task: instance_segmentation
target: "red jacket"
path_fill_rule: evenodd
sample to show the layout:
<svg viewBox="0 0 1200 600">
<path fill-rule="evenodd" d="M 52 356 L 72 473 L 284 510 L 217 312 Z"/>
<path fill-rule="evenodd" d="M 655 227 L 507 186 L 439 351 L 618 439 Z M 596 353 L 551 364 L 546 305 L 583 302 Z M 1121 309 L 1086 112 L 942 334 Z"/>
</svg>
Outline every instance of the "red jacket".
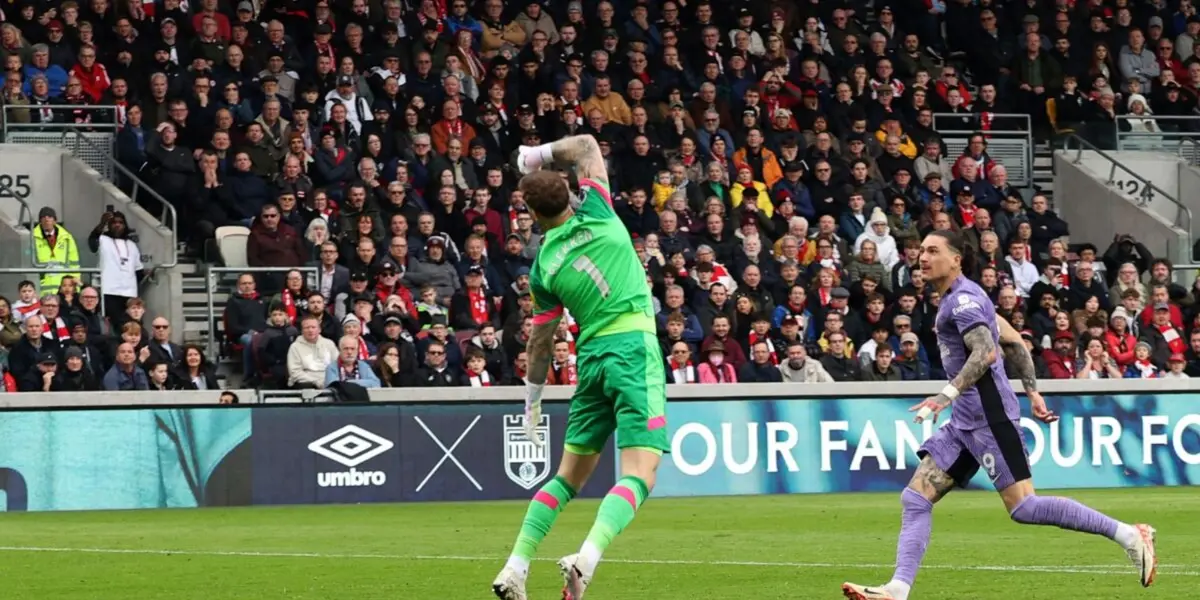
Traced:
<svg viewBox="0 0 1200 600">
<path fill-rule="evenodd" d="M 1051 350 L 1043 353 L 1043 358 L 1046 363 L 1048 371 L 1052 379 L 1074 379 L 1076 374 L 1076 367 L 1074 357 L 1064 357 L 1055 351 Z"/>
<path fill-rule="evenodd" d="M 89 72 L 79 64 L 75 64 L 70 73 L 80 80 L 83 92 L 91 99 L 93 103 L 98 103 L 106 90 L 111 86 L 111 81 L 104 66 L 97 61 Z"/>
<path fill-rule="evenodd" d="M 1173 303 L 1169 303 L 1170 315 L 1170 321 L 1173 326 L 1178 329 L 1183 330 L 1183 316 L 1179 307 Z M 1139 314 L 1139 318 L 1142 328 L 1153 327 L 1153 316 L 1155 311 L 1152 306 L 1148 306 Z"/>
<path fill-rule="evenodd" d="M 1137 339 L 1127 330 L 1123 335 L 1119 335 L 1111 329 L 1105 333 L 1105 342 L 1106 348 L 1110 356 L 1122 372 L 1135 360 L 1135 347 L 1137 343 Z"/>
</svg>

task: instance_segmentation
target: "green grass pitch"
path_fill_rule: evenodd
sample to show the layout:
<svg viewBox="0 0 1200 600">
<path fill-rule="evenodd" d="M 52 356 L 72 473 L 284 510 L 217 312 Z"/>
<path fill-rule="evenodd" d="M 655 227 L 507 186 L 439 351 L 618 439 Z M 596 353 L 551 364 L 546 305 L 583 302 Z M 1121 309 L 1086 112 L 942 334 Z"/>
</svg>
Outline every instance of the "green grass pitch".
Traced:
<svg viewBox="0 0 1200 600">
<path fill-rule="evenodd" d="M 523 502 L 0 514 L 0 598 L 42 600 L 194 600 L 340 599 L 470 600 L 491 598 L 490 581 L 502 565 L 526 507 Z M 675 499 L 649 499 L 635 523 L 611 547 L 587 596 L 588 600 L 836 599 L 843 579 L 874 585 L 890 577 L 900 510 L 897 494 L 854 494 Z M 1142 589 L 1120 549 L 1106 539 L 1010 522 L 994 492 L 954 492 L 935 510 L 933 539 L 911 599 L 997 600 L 1167 598 L 1200 598 L 1200 495 L 1190 488 L 1076 491 L 1069 494 L 1125 521 L 1148 521 L 1159 529 L 1160 574 L 1155 587 Z M 561 515 L 532 570 L 529 589 L 530 600 L 559 599 L 560 580 L 552 561 L 577 549 L 594 517 L 596 501 L 577 501 Z"/>
</svg>

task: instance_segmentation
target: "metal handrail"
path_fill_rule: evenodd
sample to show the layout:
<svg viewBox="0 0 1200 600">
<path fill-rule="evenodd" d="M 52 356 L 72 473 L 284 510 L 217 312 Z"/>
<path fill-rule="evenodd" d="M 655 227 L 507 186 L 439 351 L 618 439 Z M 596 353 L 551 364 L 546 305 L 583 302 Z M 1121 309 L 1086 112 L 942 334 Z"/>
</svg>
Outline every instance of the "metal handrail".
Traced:
<svg viewBox="0 0 1200 600">
<path fill-rule="evenodd" d="M 1141 190 L 1139 194 L 1139 205 L 1146 206 L 1156 195 L 1165 199 L 1177 207 L 1177 215 L 1173 225 L 1182 229 L 1190 235 L 1192 230 L 1192 211 L 1181 202 L 1141 175 L 1125 166 L 1112 156 L 1076 134 L 1071 134 L 1063 140 L 1063 151 L 1070 151 L 1072 141 L 1077 142 L 1076 154 L 1073 162 L 1077 165 L 1082 162 L 1082 152 L 1086 150 L 1094 153 L 1110 162 L 1110 169 L 1106 183 L 1110 186 L 1114 185 L 1118 169 L 1122 172 L 1129 175 L 1141 184 Z M 1186 226 L 1180 224 L 1180 215 L 1186 216 Z"/>
<path fill-rule="evenodd" d="M 0 274 L 10 274 L 25 275 L 29 274 L 40 275 L 69 275 L 80 274 L 101 275 L 101 269 L 97 267 L 64 268 L 45 268 L 5 267 L 0 269 Z M 101 316 L 105 316 L 105 303 L 101 302 L 99 305 Z"/>
<path fill-rule="evenodd" d="M 163 207 L 163 213 L 158 217 L 160 226 L 167 227 L 166 223 L 170 223 L 169 228 L 173 234 L 173 244 L 169 251 L 170 260 L 163 264 L 155 265 L 155 268 L 174 268 L 178 263 L 179 224 L 177 211 L 173 205 L 157 192 L 114 158 L 111 152 L 106 152 L 99 147 L 82 132 L 73 128 L 63 132 L 63 146 L 67 147 L 66 142 L 67 136 L 74 136 L 73 143 L 82 143 L 88 145 L 95 152 L 104 158 L 108 166 L 114 169 L 115 173 L 127 178 L 133 183 L 132 191 L 130 199 L 136 204 L 140 188 L 144 190 L 151 198 L 157 200 Z"/>
<path fill-rule="evenodd" d="M 219 347 L 216 336 L 215 311 L 215 296 L 218 281 L 221 275 L 231 273 L 241 274 L 246 273 L 286 273 L 292 271 L 299 271 L 308 275 L 314 281 L 319 272 L 317 267 L 302 266 L 298 267 L 224 267 L 210 266 L 205 268 L 206 272 L 207 287 L 206 294 L 206 318 L 208 322 L 208 338 L 206 350 L 206 354 L 213 355 L 214 350 Z"/>
<path fill-rule="evenodd" d="M 1177 150 L 1177 154 L 1190 165 L 1195 166 L 1198 160 L 1196 159 L 1189 159 L 1187 155 L 1184 154 L 1184 147 L 1189 144 L 1195 148 L 1192 151 L 1191 156 L 1196 157 L 1200 157 L 1200 143 L 1191 137 L 1180 139 Z"/>
<path fill-rule="evenodd" d="M 0 108 L 0 139 L 7 141 L 9 130 L 40 130 L 76 128 L 85 124 L 69 123 L 10 123 L 7 114 L 9 110 L 18 110 L 33 111 L 42 110 L 42 108 L 30 105 L 16 105 L 4 104 Z M 84 109 L 102 114 L 112 114 L 112 122 L 105 121 L 89 123 L 86 126 L 115 131 L 121 126 L 117 121 L 117 105 L 52 105 L 49 109 L 53 111 L 68 111 Z"/>
<path fill-rule="evenodd" d="M 1145 144 L 1136 144 L 1137 140 L 1159 141 L 1165 147 L 1168 142 L 1196 137 L 1200 128 L 1200 115 L 1180 115 L 1176 116 L 1146 115 L 1142 116 L 1125 114 L 1116 116 L 1115 149 L 1119 151 L 1124 150 L 1147 150 Z M 1133 131 L 1121 131 L 1120 125 L 1122 121 L 1128 122 L 1134 120 L 1147 120 L 1155 122 L 1160 131 L 1151 132 Z M 1195 131 L 1161 131 L 1163 123 L 1191 124 L 1199 128 Z M 1132 143 L 1132 147 L 1126 146 Z"/>
<path fill-rule="evenodd" d="M 1004 113 L 991 113 L 992 120 L 999 119 L 1007 120 L 1018 119 L 1024 122 L 1024 128 L 1015 130 L 960 130 L 937 128 L 938 118 L 948 119 L 977 118 L 980 114 L 970 113 L 932 113 L 932 125 L 940 138 L 969 136 L 979 134 L 986 138 L 1009 139 L 1015 139 L 1024 138 L 1027 142 L 1025 155 L 1028 173 L 1028 181 L 1022 182 L 1029 186 L 1033 186 L 1033 172 L 1035 156 L 1035 151 L 1032 127 L 1032 120 L 1030 114 Z"/>
</svg>

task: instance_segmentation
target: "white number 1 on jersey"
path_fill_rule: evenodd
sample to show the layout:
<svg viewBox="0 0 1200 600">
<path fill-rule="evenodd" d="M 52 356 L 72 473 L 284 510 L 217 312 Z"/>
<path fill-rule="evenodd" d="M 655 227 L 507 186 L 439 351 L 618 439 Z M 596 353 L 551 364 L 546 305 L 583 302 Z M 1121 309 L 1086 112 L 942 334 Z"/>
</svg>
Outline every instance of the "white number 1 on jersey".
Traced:
<svg viewBox="0 0 1200 600">
<path fill-rule="evenodd" d="M 590 277 L 596 286 L 602 298 L 607 298 L 610 293 L 610 286 L 604 276 L 590 258 L 585 255 L 578 257 L 571 266 L 578 271 L 585 273 Z"/>
</svg>

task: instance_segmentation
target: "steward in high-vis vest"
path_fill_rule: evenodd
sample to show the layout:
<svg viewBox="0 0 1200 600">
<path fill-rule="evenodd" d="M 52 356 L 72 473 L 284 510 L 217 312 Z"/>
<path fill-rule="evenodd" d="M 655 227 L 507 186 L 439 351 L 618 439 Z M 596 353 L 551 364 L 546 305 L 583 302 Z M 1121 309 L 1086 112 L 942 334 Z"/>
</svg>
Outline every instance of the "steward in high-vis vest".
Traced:
<svg viewBox="0 0 1200 600">
<path fill-rule="evenodd" d="M 76 269 L 80 267 L 80 261 L 77 243 L 71 234 L 63 227 L 57 224 L 57 215 L 52 207 L 43 207 L 39 213 L 39 226 L 34 229 L 35 262 L 47 269 Z M 57 293 L 62 280 L 67 276 L 80 280 L 80 273 L 48 273 L 41 277 L 41 293 Z"/>
</svg>

